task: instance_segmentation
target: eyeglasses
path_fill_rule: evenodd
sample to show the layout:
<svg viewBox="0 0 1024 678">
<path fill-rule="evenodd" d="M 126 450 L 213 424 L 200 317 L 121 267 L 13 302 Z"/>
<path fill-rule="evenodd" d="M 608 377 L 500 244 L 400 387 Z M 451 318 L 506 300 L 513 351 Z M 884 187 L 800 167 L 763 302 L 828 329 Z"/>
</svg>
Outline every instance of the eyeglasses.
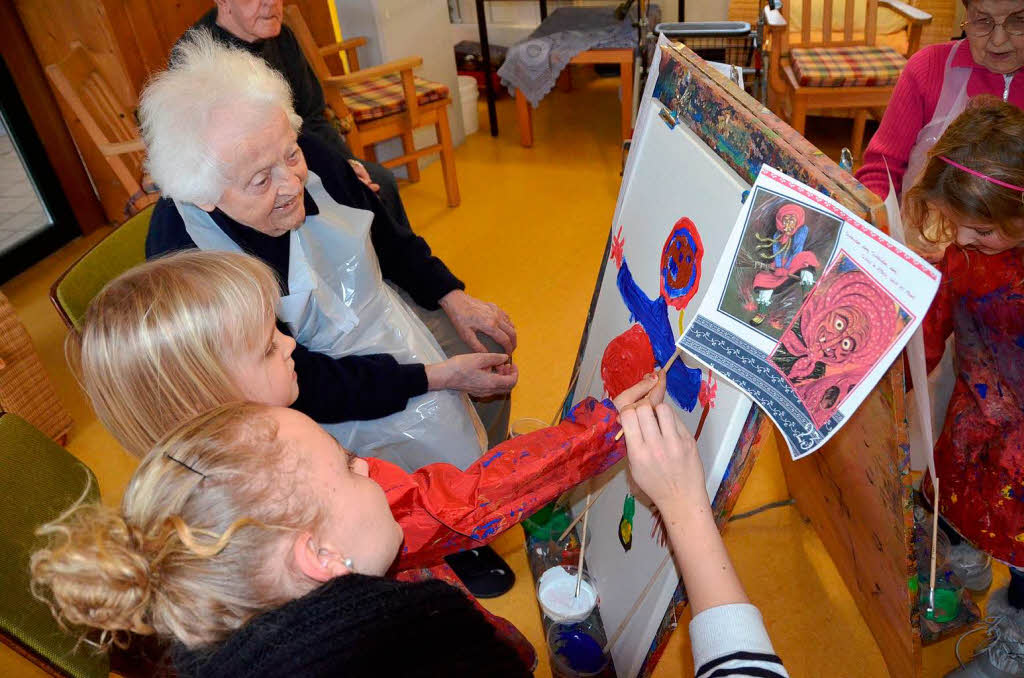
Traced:
<svg viewBox="0 0 1024 678">
<path fill-rule="evenodd" d="M 1009 35 L 1017 37 L 1024 35 L 1024 14 L 1018 13 L 1006 18 L 1003 22 L 997 23 L 990 17 L 983 17 L 962 22 L 961 27 L 970 37 L 984 37 L 990 35 L 997 26 L 1002 26 L 1005 32 Z"/>
</svg>

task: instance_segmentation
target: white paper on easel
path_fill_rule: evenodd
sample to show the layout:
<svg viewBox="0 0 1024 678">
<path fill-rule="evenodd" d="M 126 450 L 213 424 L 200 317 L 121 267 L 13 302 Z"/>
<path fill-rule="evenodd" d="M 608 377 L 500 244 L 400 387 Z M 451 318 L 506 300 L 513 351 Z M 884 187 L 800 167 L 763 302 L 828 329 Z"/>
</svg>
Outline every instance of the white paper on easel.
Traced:
<svg viewBox="0 0 1024 678">
<path fill-rule="evenodd" d="M 915 330 L 905 348 L 912 379 L 915 387 L 912 391 L 913 397 L 907 408 L 907 414 L 910 425 L 910 443 L 911 455 L 924 462 L 931 474 L 932 478 L 936 477 L 934 462 L 934 430 L 931 397 L 927 373 L 922 324 Z M 891 177 L 889 175 L 889 191 L 884 203 L 887 214 L 891 236 L 900 243 L 906 244 L 906 236 L 902 223 L 900 208 Z"/>
</svg>

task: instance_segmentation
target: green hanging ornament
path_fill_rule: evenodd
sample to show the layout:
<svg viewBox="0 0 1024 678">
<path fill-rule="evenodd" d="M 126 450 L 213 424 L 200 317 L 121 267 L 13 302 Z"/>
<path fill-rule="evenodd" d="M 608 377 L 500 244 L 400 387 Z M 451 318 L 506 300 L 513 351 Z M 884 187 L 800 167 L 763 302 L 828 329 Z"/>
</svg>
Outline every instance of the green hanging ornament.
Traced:
<svg viewBox="0 0 1024 678">
<path fill-rule="evenodd" d="M 633 527 L 633 521 L 635 513 L 635 497 L 628 492 L 624 500 L 622 516 L 619 523 L 618 534 L 620 542 L 625 551 L 629 551 L 632 545 Z"/>
</svg>

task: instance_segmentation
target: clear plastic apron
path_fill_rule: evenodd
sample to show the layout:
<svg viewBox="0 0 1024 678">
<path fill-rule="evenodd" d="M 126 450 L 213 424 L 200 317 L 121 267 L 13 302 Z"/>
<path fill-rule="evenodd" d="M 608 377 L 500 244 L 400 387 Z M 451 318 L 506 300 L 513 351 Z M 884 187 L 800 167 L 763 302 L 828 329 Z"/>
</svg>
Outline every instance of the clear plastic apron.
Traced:
<svg viewBox="0 0 1024 678">
<path fill-rule="evenodd" d="M 927 163 L 928 153 L 952 121 L 963 112 L 968 102 L 967 85 L 972 69 L 968 67 L 953 67 L 953 60 L 959 49 L 964 48 L 964 40 L 954 43 L 945 65 L 942 88 L 932 119 L 921 129 L 911 150 L 903 180 L 901 195 L 905 195 L 914 184 Z M 946 344 L 946 349 L 941 361 L 928 376 L 928 384 L 935 441 L 943 429 L 946 412 L 956 380 L 954 342 L 951 336 Z M 924 440 L 919 421 L 912 410 L 915 406 L 913 398 L 907 397 L 910 444 L 915 468 L 923 468 L 927 455 L 923 449 Z M 933 246 L 925 241 L 907 242 L 918 250 Z M 912 238 L 914 234 L 908 233 L 907 237 Z"/>
<path fill-rule="evenodd" d="M 901 196 L 905 194 L 916 181 L 927 161 L 927 154 L 942 135 L 951 122 L 964 111 L 968 101 L 967 84 L 972 71 L 971 67 L 953 67 L 953 60 L 959 49 L 963 48 L 964 40 L 956 42 L 951 50 L 944 68 L 942 89 L 932 118 L 920 131 L 911 150 L 902 183 Z"/>
<path fill-rule="evenodd" d="M 336 357 L 387 352 L 401 363 L 435 363 L 447 358 L 433 336 L 415 314 L 383 280 L 370 235 L 373 213 L 341 205 L 328 196 L 319 177 L 310 171 L 306 188 L 320 209 L 319 215 L 308 215 L 302 225 L 289 233 L 288 295 L 282 298 L 276 315 L 289 326 L 296 341 L 310 350 Z M 359 455 L 380 457 L 411 471 L 431 463 L 448 462 L 464 470 L 487 449 L 482 425 L 466 394 L 449 390 L 429 392 L 410 400 L 403 411 L 379 419 L 323 425 L 346 448 Z M 199 249 L 241 252 L 241 248 L 218 227 L 208 213 L 191 204 L 174 201 L 188 233 Z"/>
</svg>

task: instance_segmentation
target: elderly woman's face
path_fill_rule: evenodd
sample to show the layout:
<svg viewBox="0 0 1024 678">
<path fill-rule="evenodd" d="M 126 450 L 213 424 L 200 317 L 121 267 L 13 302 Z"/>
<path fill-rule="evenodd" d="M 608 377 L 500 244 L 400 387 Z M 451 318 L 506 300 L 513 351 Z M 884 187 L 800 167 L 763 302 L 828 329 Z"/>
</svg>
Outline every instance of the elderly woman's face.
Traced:
<svg viewBox="0 0 1024 678">
<path fill-rule="evenodd" d="M 278 109 L 268 115 L 247 116 L 228 111 L 211 125 L 214 152 L 226 167 L 228 185 L 217 205 L 198 205 L 208 211 L 217 208 L 239 223 L 271 236 L 280 236 L 300 226 L 305 219 L 304 186 L 308 173 L 304 157 L 297 144 L 297 137 L 284 112 Z M 252 124 L 252 117 L 262 119 L 262 123 Z"/>
<path fill-rule="evenodd" d="M 1007 25 L 1021 25 L 1021 15 L 1024 11 L 1024 0 L 968 0 L 966 19 L 968 23 L 965 30 L 973 59 L 978 64 L 995 73 L 1004 74 L 1014 73 L 1024 65 L 1024 36 L 1012 36 L 1005 30 Z M 994 22 L 991 32 L 983 36 L 977 34 L 988 21 Z"/>
</svg>

